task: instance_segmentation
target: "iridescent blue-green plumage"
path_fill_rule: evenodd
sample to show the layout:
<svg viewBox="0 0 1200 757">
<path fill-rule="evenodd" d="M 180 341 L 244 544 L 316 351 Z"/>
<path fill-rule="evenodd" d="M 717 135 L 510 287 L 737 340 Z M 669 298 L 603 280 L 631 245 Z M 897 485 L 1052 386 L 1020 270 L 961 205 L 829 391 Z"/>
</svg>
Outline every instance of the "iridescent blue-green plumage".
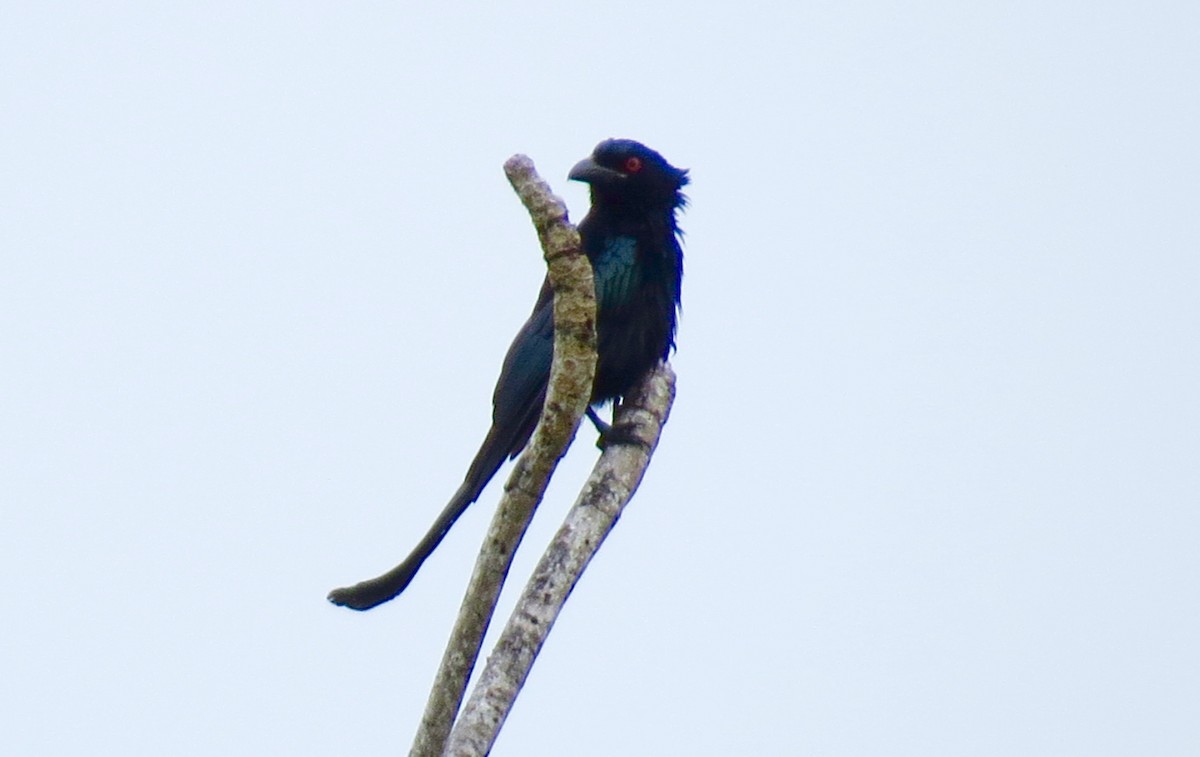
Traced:
<svg viewBox="0 0 1200 757">
<path fill-rule="evenodd" d="M 606 140 L 598 145 L 591 156 L 574 166 L 568 178 L 591 184 L 591 210 L 579 225 L 583 248 L 594 269 L 597 300 L 597 367 L 591 400 L 594 405 L 619 398 L 673 349 L 683 260 L 676 215 L 686 202 L 681 190 L 688 182 L 687 171 L 675 168 L 654 151 L 633 140 Z M 428 533 L 402 564 L 379 577 L 329 594 L 332 602 L 363 611 L 394 597 L 405 588 L 460 515 L 477 497 L 505 459 L 519 454 L 534 430 L 544 399 L 550 371 L 553 342 L 552 293 L 548 282 L 544 282 L 533 312 L 509 348 L 493 396 L 493 423 L 461 486 Z"/>
</svg>

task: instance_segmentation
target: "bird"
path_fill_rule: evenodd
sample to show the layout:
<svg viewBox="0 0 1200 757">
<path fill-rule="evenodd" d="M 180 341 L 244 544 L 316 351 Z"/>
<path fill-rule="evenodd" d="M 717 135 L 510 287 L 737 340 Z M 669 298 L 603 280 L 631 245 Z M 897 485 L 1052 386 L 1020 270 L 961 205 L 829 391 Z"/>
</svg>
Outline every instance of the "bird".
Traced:
<svg viewBox="0 0 1200 757">
<path fill-rule="evenodd" d="M 659 153 L 632 139 L 606 139 L 569 171 L 568 179 L 589 184 L 591 208 L 578 226 L 582 249 L 593 269 L 596 297 L 597 362 L 588 412 L 603 436 L 608 429 L 591 408 L 620 398 L 674 349 L 683 262 L 678 214 L 688 203 L 681 189 L 690 183 L 688 170 L 674 167 Z M 553 291 L 547 278 L 543 283 L 533 311 L 508 348 L 493 395 L 492 423 L 461 484 L 425 536 L 401 564 L 379 576 L 329 593 L 331 603 L 356 610 L 368 610 L 401 594 L 462 513 L 474 502 L 505 460 L 516 457 L 526 445 L 537 423 L 547 390 L 553 351 L 554 327 L 552 308 Z"/>
</svg>

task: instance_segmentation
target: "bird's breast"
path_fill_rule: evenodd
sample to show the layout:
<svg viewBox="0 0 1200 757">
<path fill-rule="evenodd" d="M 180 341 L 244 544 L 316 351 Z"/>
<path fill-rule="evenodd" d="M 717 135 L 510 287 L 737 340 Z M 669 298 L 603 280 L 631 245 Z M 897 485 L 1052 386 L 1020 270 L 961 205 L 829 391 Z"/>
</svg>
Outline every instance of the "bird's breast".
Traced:
<svg viewBox="0 0 1200 757">
<path fill-rule="evenodd" d="M 634 295 L 640 281 L 636 239 L 629 236 L 615 236 L 605 240 L 598 256 L 592 260 L 598 305 L 601 309 L 618 305 L 626 301 Z"/>
</svg>

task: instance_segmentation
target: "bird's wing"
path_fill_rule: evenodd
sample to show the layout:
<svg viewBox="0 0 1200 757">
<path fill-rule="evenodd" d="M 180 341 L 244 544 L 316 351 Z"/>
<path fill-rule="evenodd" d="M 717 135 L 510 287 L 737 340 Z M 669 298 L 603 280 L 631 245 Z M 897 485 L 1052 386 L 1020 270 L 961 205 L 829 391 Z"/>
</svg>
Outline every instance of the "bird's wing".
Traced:
<svg viewBox="0 0 1200 757">
<path fill-rule="evenodd" d="M 509 456 L 514 456 L 525 445 L 535 426 L 544 401 L 553 354 L 553 324 L 552 291 L 546 282 L 534 311 L 514 339 L 507 353 L 493 396 L 493 427 L 507 443 Z"/>
</svg>

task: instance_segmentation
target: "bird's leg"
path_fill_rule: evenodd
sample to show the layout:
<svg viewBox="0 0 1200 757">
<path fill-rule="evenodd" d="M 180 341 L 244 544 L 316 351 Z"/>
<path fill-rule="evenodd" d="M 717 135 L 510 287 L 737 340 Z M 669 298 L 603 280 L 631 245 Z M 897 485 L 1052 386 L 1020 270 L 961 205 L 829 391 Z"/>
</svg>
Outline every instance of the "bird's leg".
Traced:
<svg viewBox="0 0 1200 757">
<path fill-rule="evenodd" d="M 597 448 L 603 450 L 607 445 L 608 438 L 612 431 L 612 425 L 602 420 L 598 415 L 593 407 L 589 406 L 586 411 L 586 415 L 591 421 L 600 435 L 596 443 Z"/>
<path fill-rule="evenodd" d="M 643 442 L 629 433 L 629 427 L 624 425 L 618 426 L 604 422 L 597 414 L 593 408 L 589 406 L 586 412 L 587 416 L 591 421 L 599 433 L 596 445 L 598 449 L 605 450 L 610 444 L 642 444 Z"/>
<path fill-rule="evenodd" d="M 599 434 L 604 435 L 611 432 L 612 428 L 611 424 L 607 423 L 600 418 L 593 407 L 589 406 L 586 411 L 586 415 L 592 422 Z"/>
</svg>

